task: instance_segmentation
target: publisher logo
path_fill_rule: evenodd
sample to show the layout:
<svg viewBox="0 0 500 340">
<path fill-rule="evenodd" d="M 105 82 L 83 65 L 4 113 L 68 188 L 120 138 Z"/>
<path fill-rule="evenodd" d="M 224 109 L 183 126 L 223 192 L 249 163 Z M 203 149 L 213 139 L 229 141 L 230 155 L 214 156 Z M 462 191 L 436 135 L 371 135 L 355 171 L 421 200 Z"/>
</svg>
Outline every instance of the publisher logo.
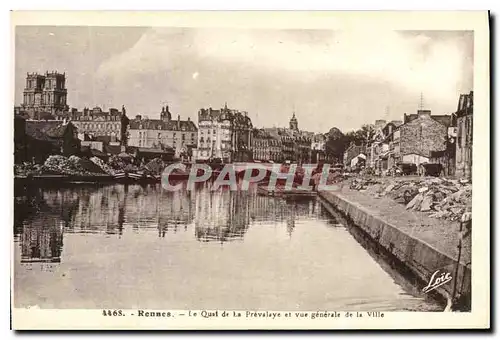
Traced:
<svg viewBox="0 0 500 340">
<path fill-rule="evenodd" d="M 425 293 L 428 293 L 433 290 L 451 281 L 452 277 L 450 273 L 448 272 L 442 272 L 438 270 L 433 273 L 433 274 L 430 279 L 428 285 L 421 290 Z"/>
</svg>

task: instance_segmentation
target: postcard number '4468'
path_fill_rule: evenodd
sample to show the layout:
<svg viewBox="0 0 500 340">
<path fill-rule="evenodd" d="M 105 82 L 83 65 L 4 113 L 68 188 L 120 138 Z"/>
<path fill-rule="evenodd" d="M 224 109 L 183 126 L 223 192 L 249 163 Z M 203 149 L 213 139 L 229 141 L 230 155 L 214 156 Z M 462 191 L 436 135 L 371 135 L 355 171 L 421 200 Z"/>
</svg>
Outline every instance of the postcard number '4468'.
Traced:
<svg viewBox="0 0 500 340">
<path fill-rule="evenodd" d="M 102 316 L 122 316 L 124 315 L 122 311 L 123 310 L 103 310 L 102 314 L 104 315 Z"/>
</svg>

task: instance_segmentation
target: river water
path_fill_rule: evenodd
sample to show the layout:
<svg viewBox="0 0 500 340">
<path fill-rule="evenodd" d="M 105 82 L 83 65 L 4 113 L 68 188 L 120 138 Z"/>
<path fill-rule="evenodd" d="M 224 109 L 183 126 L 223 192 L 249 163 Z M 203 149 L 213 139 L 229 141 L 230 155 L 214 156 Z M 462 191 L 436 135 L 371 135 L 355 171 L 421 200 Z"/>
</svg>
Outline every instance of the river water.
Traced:
<svg viewBox="0 0 500 340">
<path fill-rule="evenodd" d="M 423 296 L 416 287 L 396 273 L 385 263 L 363 247 L 346 227 L 342 225 L 315 200 L 289 201 L 257 195 L 254 190 L 233 192 L 225 190 L 213 192 L 206 187 L 190 191 L 167 192 L 158 185 L 140 186 L 81 186 L 67 188 L 32 189 L 30 193 L 17 196 L 15 204 L 14 249 L 14 306 L 19 307 L 37 306 L 41 308 L 96 308 L 281 310 L 342 311 L 398 311 L 405 310 L 428 311 L 441 310 L 440 306 Z"/>
</svg>

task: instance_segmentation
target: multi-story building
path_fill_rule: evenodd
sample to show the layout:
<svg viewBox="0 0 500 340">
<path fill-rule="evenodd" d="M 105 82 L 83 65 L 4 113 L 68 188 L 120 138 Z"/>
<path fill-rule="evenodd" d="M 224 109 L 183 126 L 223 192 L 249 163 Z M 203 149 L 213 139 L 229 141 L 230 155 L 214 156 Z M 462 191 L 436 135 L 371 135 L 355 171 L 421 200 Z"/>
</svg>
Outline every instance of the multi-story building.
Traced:
<svg viewBox="0 0 500 340">
<path fill-rule="evenodd" d="M 289 122 L 289 128 L 281 128 L 277 127 L 263 129 L 275 139 L 280 141 L 281 149 L 281 161 L 297 162 L 301 164 L 309 162 L 311 158 L 311 143 L 314 133 L 306 131 L 299 130 L 298 125 L 298 121 L 294 113 Z"/>
<path fill-rule="evenodd" d="M 81 111 L 73 108 L 70 112 L 57 115 L 57 118 L 63 117 L 71 120 L 71 121 L 78 129 L 78 133 L 88 135 L 94 138 L 104 136 L 108 136 L 111 141 L 120 142 L 125 145 L 127 141 L 127 130 L 129 123 L 129 118 L 127 117 L 125 108 L 123 105 L 121 111 L 115 108 L 110 108 L 107 112 L 102 110 L 100 107 L 94 107 L 93 109 L 85 108 Z"/>
<path fill-rule="evenodd" d="M 228 109 L 226 104 L 223 109 L 217 110 L 211 108 L 199 110 L 198 115 L 199 136 L 198 137 L 198 148 L 194 151 L 195 159 L 204 161 L 212 159 L 219 159 L 225 162 L 252 160 L 252 152 L 251 148 L 252 142 L 252 134 L 253 126 L 251 120 L 246 112 L 241 112 L 237 110 Z"/>
<path fill-rule="evenodd" d="M 254 129 L 253 133 L 252 142 L 253 159 L 256 160 L 267 161 L 280 162 L 283 160 L 282 153 L 282 146 L 280 138 L 275 138 L 269 133 L 264 129 Z"/>
<path fill-rule="evenodd" d="M 172 116 L 167 105 L 167 107 L 162 108 L 160 119 L 154 119 L 144 118 L 139 115 L 133 120 L 130 121 L 129 125 L 128 146 L 143 148 L 152 148 L 157 149 L 174 148 L 176 157 L 190 157 L 193 149 L 197 147 L 198 129 L 194 123 L 189 118 L 186 120 L 181 120 L 179 114 L 176 120 L 171 120 Z"/>
<path fill-rule="evenodd" d="M 74 126 L 78 129 L 78 134 L 81 136 L 87 135 L 91 138 L 102 136 L 108 136 L 112 140 L 125 144 L 128 124 L 128 120 L 125 109 L 122 105 L 122 111 L 111 107 L 108 112 L 103 111 L 100 107 L 95 107 L 91 109 L 85 107 L 81 112 L 74 108 L 70 110 L 67 101 L 66 77 L 65 73 L 59 73 L 54 71 L 43 74 L 32 73 L 28 73 L 26 80 L 26 85 L 23 95 L 23 102 L 20 107 L 15 107 L 15 113 L 26 118 L 31 120 L 60 121 L 71 121 Z"/>
<path fill-rule="evenodd" d="M 225 162 L 231 162 L 232 146 L 232 124 L 230 114 L 223 109 L 219 110 L 210 109 L 200 109 L 198 113 L 198 126 L 199 130 L 198 137 L 198 146 L 196 150 L 194 150 L 194 158 L 197 160 L 221 159 Z"/>
<path fill-rule="evenodd" d="M 376 121 L 375 128 L 375 133 L 371 143 L 367 149 L 368 157 L 367 164 L 374 169 L 380 171 L 386 170 L 395 164 L 394 158 L 393 133 L 402 123 L 401 121 L 393 121 L 386 123 L 383 125 L 377 125 L 377 123 L 382 121 Z"/>
<path fill-rule="evenodd" d="M 458 108 L 456 113 L 457 121 L 456 146 L 456 176 L 471 178 L 472 174 L 472 155 L 473 133 L 473 90 L 468 94 L 461 94 L 459 99 Z"/>
<path fill-rule="evenodd" d="M 326 159 L 326 138 L 324 134 L 315 134 L 312 139 L 311 144 L 311 163 L 315 163 L 327 160 Z"/>
<path fill-rule="evenodd" d="M 412 163 L 418 165 L 429 162 L 431 151 L 445 151 L 448 138 L 448 129 L 452 124 L 452 117 L 444 115 L 442 116 L 431 116 L 431 110 L 418 110 L 417 115 L 404 115 L 404 123 L 397 128 L 393 134 L 393 140 L 390 149 L 393 153 L 394 163 Z"/>
<path fill-rule="evenodd" d="M 68 110 L 67 101 L 67 90 L 65 85 L 66 77 L 65 73 L 60 73 L 54 71 L 43 74 L 33 73 L 27 73 L 26 82 L 26 86 L 23 93 L 23 102 L 18 109 L 18 113 L 22 113 L 32 119 L 46 119 L 46 118 Z"/>
</svg>

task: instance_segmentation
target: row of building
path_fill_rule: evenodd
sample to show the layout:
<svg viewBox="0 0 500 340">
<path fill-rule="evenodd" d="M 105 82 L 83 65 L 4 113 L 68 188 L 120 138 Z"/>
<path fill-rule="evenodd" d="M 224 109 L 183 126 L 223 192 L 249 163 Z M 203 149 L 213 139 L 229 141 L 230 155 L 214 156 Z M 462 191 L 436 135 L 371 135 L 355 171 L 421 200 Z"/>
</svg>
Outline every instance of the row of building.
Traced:
<svg viewBox="0 0 500 340">
<path fill-rule="evenodd" d="M 460 95 L 456 112 L 449 115 L 433 115 L 430 110 L 419 109 L 416 114 L 404 114 L 402 121 L 391 121 L 377 120 L 373 126 L 375 131 L 373 137 L 369 139 L 367 143 L 357 145 L 353 143 L 347 149 L 344 154 L 344 166 L 354 167 L 360 162 L 370 167 L 381 173 L 401 164 L 415 164 L 417 167 L 422 164 L 441 164 L 445 176 L 470 177 L 472 169 L 472 128 L 473 106 L 473 91 L 469 93 Z"/>
<path fill-rule="evenodd" d="M 298 121 L 294 113 L 287 128 L 255 128 L 247 112 L 228 108 L 226 103 L 222 109 L 200 109 L 198 113 L 198 126 L 190 118 L 182 121 L 179 114 L 175 120 L 168 106 L 162 107 L 159 120 L 140 115 L 130 120 L 124 107 L 120 110 L 114 108 L 104 111 L 100 107 L 77 109 L 69 109 L 67 102 L 66 75 L 54 71 L 43 74 L 27 73 L 22 105 L 15 107 L 16 126 L 16 143 L 17 159 L 23 160 L 41 156 L 58 149 L 65 154 L 72 154 L 81 147 L 90 148 L 94 153 L 109 154 L 124 152 L 138 151 L 152 155 L 160 155 L 194 161 L 207 161 L 218 159 L 224 162 L 257 160 L 279 162 L 289 161 L 296 162 L 318 161 L 325 158 L 325 140 L 323 135 L 299 130 Z"/>
</svg>

